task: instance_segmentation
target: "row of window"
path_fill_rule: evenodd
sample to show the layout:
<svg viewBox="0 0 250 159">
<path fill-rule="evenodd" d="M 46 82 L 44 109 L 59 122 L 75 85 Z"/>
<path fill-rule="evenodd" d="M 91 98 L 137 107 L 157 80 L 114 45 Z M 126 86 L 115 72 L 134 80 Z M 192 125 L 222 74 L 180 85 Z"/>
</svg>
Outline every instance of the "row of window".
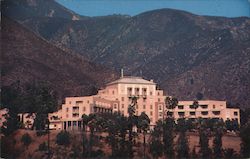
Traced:
<svg viewBox="0 0 250 159">
<path fill-rule="evenodd" d="M 220 115 L 220 111 L 213 111 L 211 112 L 215 115 Z M 185 116 L 185 113 L 188 113 L 186 112 L 178 112 L 178 115 L 181 116 Z M 202 111 L 201 114 L 204 115 L 208 115 L 208 111 Z M 189 115 L 194 116 L 192 115 L 196 115 L 196 112 L 189 112 Z"/>
<path fill-rule="evenodd" d="M 79 112 L 79 107 L 78 106 L 74 106 L 73 108 L 72 106 L 72 111 L 75 112 Z M 86 107 L 84 107 L 86 106 L 82 107 L 82 111 L 85 112 L 86 111 Z M 67 112 L 69 112 L 69 108 L 67 106 L 66 111 Z"/>
<path fill-rule="evenodd" d="M 208 107 L 208 105 L 199 105 L 199 107 L 201 107 L 203 109 L 207 109 Z M 184 105 L 178 105 L 178 109 L 184 109 Z M 190 110 L 191 109 L 195 109 L 194 105 L 189 105 Z M 213 107 L 214 110 L 216 108 L 214 104 Z"/>
<path fill-rule="evenodd" d="M 75 103 L 76 105 L 80 105 L 83 104 L 83 101 L 76 101 Z M 69 105 L 70 104 L 73 102 L 69 101 Z M 89 100 L 87 100 L 88 105 L 89 104 Z"/>
<path fill-rule="evenodd" d="M 139 95 L 140 89 L 141 88 L 134 88 L 134 95 Z M 142 95 L 145 96 L 147 95 L 147 88 L 142 88 Z M 132 88 L 130 87 L 127 88 L 127 93 L 128 95 L 132 95 Z M 153 95 L 153 92 L 151 91 L 148 93 L 151 95 Z M 160 95 L 160 93 L 157 94 Z"/>
<path fill-rule="evenodd" d="M 118 107 L 118 105 L 116 104 L 114 104 L 114 109 L 117 109 Z M 160 104 L 159 106 L 159 110 L 162 110 L 162 106 Z M 121 104 L 121 108 L 124 109 L 124 104 Z M 143 105 L 143 109 L 146 109 L 146 105 Z M 153 109 L 153 105 L 150 105 L 150 109 Z M 138 105 L 136 105 L 136 109 L 138 109 Z"/>
</svg>

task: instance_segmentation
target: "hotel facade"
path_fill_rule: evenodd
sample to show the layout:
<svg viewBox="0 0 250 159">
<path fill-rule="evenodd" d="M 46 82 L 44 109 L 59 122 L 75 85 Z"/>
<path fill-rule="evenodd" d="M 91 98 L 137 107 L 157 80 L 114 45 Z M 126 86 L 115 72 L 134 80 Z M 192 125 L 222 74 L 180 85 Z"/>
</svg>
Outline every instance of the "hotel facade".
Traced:
<svg viewBox="0 0 250 159">
<path fill-rule="evenodd" d="M 150 119 L 150 125 L 153 126 L 158 120 L 162 120 L 166 116 L 168 111 L 165 107 L 165 101 L 166 95 L 164 95 L 163 90 L 157 89 L 156 84 L 151 80 L 146 80 L 140 77 L 122 76 L 117 80 L 107 84 L 104 89 L 99 90 L 97 94 L 92 96 L 76 97 L 67 97 L 64 104 L 62 104 L 62 108 L 58 111 L 50 114 L 49 113 L 50 129 L 69 130 L 76 130 L 81 129 L 82 125 L 81 117 L 84 114 L 88 115 L 92 113 L 108 113 L 119 112 L 128 117 L 128 107 L 131 103 L 133 96 L 137 97 L 137 104 L 136 108 L 135 115 L 140 115 L 143 111 L 147 114 Z M 202 118 L 210 118 L 223 119 L 224 121 L 228 119 L 230 120 L 235 119 L 240 123 L 240 114 L 239 109 L 226 107 L 226 101 L 203 100 L 205 101 L 199 101 L 200 106 L 197 110 L 192 108 L 193 101 L 179 101 L 178 105 L 175 109 L 171 110 L 172 116 L 176 119 L 184 117 L 193 119 L 201 117 Z"/>
</svg>

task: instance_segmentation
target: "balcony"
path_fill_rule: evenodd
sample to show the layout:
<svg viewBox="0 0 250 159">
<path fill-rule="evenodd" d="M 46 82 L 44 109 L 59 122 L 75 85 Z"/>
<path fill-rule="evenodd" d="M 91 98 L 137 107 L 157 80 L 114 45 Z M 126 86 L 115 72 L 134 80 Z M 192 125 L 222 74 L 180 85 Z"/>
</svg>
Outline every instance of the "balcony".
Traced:
<svg viewBox="0 0 250 159">
<path fill-rule="evenodd" d="M 79 113 L 74 113 L 73 112 L 72 117 L 79 117 Z"/>
<path fill-rule="evenodd" d="M 184 117 L 185 116 L 185 112 L 178 112 L 179 117 Z"/>
<path fill-rule="evenodd" d="M 203 111 L 202 110 L 201 115 L 208 115 L 208 111 Z"/>
<path fill-rule="evenodd" d="M 220 115 L 220 111 L 213 111 L 211 112 L 215 115 Z"/>
<path fill-rule="evenodd" d="M 196 114 L 196 112 L 190 112 L 190 116 L 195 116 Z"/>
<path fill-rule="evenodd" d="M 203 109 L 207 109 L 208 107 L 208 105 L 201 105 L 199 106 Z"/>
</svg>

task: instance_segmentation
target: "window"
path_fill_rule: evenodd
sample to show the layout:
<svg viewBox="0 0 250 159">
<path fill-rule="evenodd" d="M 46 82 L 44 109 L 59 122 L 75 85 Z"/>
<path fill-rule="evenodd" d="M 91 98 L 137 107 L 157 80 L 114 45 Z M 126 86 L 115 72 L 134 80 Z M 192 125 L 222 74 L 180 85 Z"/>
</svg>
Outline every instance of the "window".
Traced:
<svg viewBox="0 0 250 159">
<path fill-rule="evenodd" d="M 79 113 L 73 113 L 72 116 L 75 117 L 79 117 Z"/>
<path fill-rule="evenodd" d="M 142 95 L 146 96 L 147 92 L 147 89 L 146 88 L 142 88 Z"/>
<path fill-rule="evenodd" d="M 124 97 L 122 97 L 121 100 L 124 101 Z"/>
<path fill-rule="evenodd" d="M 185 112 L 178 112 L 178 114 L 181 118 L 182 117 L 185 115 Z"/>
<path fill-rule="evenodd" d="M 66 114 L 66 118 L 70 117 L 68 116 L 70 115 Z"/>
<path fill-rule="evenodd" d="M 69 108 L 66 108 L 66 112 L 70 111 L 69 110 Z"/>
<path fill-rule="evenodd" d="M 151 110 L 150 113 L 151 117 L 153 114 L 153 112 Z"/>
<path fill-rule="evenodd" d="M 162 105 L 159 105 L 159 110 L 162 110 Z"/>
<path fill-rule="evenodd" d="M 152 91 L 150 91 L 150 95 L 153 95 Z"/>
<path fill-rule="evenodd" d="M 72 110 L 73 113 L 79 113 L 79 107 L 78 106 L 74 106 Z"/>
<path fill-rule="evenodd" d="M 160 96 L 160 92 L 158 92 L 158 96 Z"/>
<path fill-rule="evenodd" d="M 82 101 L 76 101 L 76 105 L 82 104 L 84 102 Z"/>
<path fill-rule="evenodd" d="M 84 105 L 83 110 L 84 111 L 86 111 L 86 107 Z"/>
<path fill-rule="evenodd" d="M 122 104 L 121 107 L 124 108 L 124 104 Z"/>
<path fill-rule="evenodd" d="M 214 115 L 220 115 L 220 111 L 212 111 Z"/>
<path fill-rule="evenodd" d="M 153 109 L 153 105 L 150 105 L 150 109 Z"/>
<path fill-rule="evenodd" d="M 193 112 L 190 112 L 190 115 L 195 115 L 197 113 Z"/>
<path fill-rule="evenodd" d="M 132 94 L 132 88 L 130 87 L 128 88 L 127 89 L 127 93 L 130 97 Z"/>
<path fill-rule="evenodd" d="M 158 102 L 162 101 L 160 100 L 162 99 L 158 98 Z"/>
<path fill-rule="evenodd" d="M 88 105 L 89 104 L 89 100 L 87 100 Z"/>
<path fill-rule="evenodd" d="M 162 112 L 161 113 L 160 111 L 159 116 L 162 117 Z"/>
<path fill-rule="evenodd" d="M 191 109 L 195 109 L 193 105 L 189 105 L 190 110 Z"/>
<path fill-rule="evenodd" d="M 200 105 L 201 108 L 206 109 L 208 108 L 208 105 Z"/>
<path fill-rule="evenodd" d="M 113 96 L 114 95 L 114 91 L 112 91 Z"/>
<path fill-rule="evenodd" d="M 215 105 L 213 105 L 213 109 L 215 109 Z"/>
<path fill-rule="evenodd" d="M 143 109 L 146 109 L 146 105 L 143 105 Z"/>
<path fill-rule="evenodd" d="M 71 101 L 69 101 L 69 104 L 71 104 Z"/>
<path fill-rule="evenodd" d="M 202 111 L 201 114 L 204 115 L 208 115 L 208 111 Z"/>
<path fill-rule="evenodd" d="M 143 98 L 143 102 L 146 102 L 146 98 Z"/>
<path fill-rule="evenodd" d="M 136 109 L 138 109 L 138 105 L 136 105 Z"/>
<path fill-rule="evenodd" d="M 117 104 L 115 103 L 113 105 L 115 110 L 116 108 L 117 110 Z"/>
<path fill-rule="evenodd" d="M 79 107 L 78 106 L 74 106 L 73 108 L 73 112 L 75 110 L 79 110 Z"/>
<path fill-rule="evenodd" d="M 169 112 L 168 110 L 167 115 L 169 116 L 173 116 L 173 112 Z"/>
<path fill-rule="evenodd" d="M 182 105 L 178 105 L 178 109 L 184 109 L 184 106 Z"/>
<path fill-rule="evenodd" d="M 70 128 L 71 124 L 71 121 L 68 121 L 68 125 Z"/>
<path fill-rule="evenodd" d="M 139 88 L 135 88 L 135 95 L 139 95 Z"/>
<path fill-rule="evenodd" d="M 234 115 L 237 116 L 238 114 L 238 112 L 234 112 Z"/>
</svg>

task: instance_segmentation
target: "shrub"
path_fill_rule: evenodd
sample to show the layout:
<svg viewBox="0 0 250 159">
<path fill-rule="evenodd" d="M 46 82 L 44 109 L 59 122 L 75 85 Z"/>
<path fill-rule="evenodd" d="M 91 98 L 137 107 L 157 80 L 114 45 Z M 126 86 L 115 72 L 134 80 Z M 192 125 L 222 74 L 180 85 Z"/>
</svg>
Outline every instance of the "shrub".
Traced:
<svg viewBox="0 0 250 159">
<path fill-rule="evenodd" d="M 26 133 L 22 136 L 21 141 L 26 148 L 26 150 L 31 143 L 32 141 L 32 139 L 28 133 Z"/>
<path fill-rule="evenodd" d="M 48 133 L 44 130 L 37 130 L 36 133 L 37 136 L 42 136 L 47 134 Z"/>
<path fill-rule="evenodd" d="M 70 143 L 70 134 L 66 131 L 62 131 L 58 133 L 56 137 L 56 143 L 59 145 L 68 146 Z"/>
<path fill-rule="evenodd" d="M 39 145 L 39 151 L 46 151 L 47 149 L 47 145 L 44 141 L 43 143 Z"/>
</svg>

